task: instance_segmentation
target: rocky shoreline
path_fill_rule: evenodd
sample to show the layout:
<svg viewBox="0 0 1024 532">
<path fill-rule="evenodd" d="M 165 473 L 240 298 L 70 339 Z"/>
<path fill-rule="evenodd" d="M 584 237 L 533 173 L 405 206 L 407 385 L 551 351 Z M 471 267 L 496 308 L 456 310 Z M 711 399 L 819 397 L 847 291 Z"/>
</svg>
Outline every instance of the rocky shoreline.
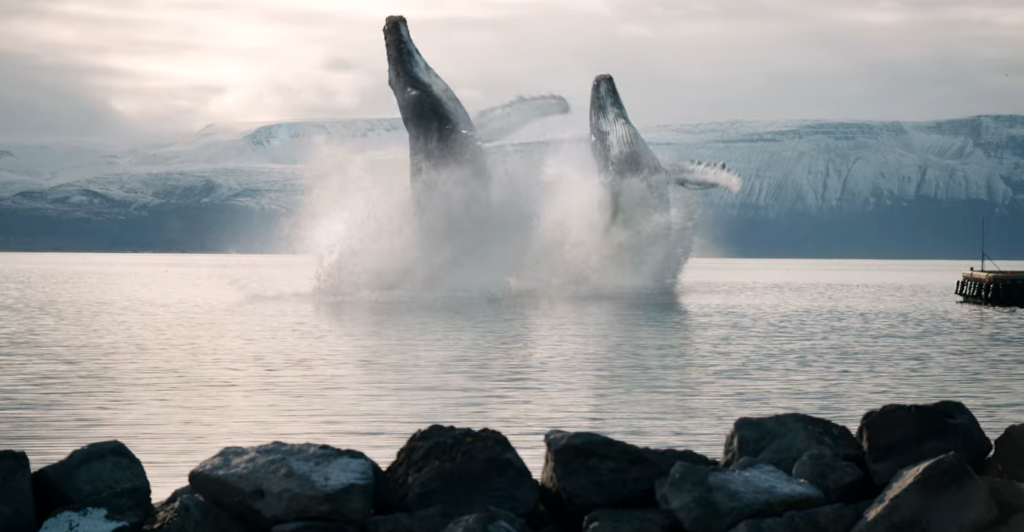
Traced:
<svg viewBox="0 0 1024 532">
<path fill-rule="evenodd" d="M 188 476 L 188 484 L 154 507 L 143 464 L 119 441 L 94 443 L 72 452 L 67 458 L 32 472 L 25 452 L 0 451 L 0 532 L 578 532 L 878 532 L 883 531 L 1024 532 L 1024 424 L 1009 427 L 992 444 L 969 409 L 960 402 L 944 401 L 927 405 L 888 405 L 865 414 L 855 433 L 828 420 L 800 414 L 738 419 L 727 437 L 721 461 L 686 450 L 642 448 L 594 433 L 551 431 L 544 437 L 547 451 L 539 482 L 500 432 L 434 425 L 413 434 L 385 471 L 360 451 L 338 449 L 327 445 L 271 443 L 254 447 L 227 447 L 197 466 Z"/>
</svg>

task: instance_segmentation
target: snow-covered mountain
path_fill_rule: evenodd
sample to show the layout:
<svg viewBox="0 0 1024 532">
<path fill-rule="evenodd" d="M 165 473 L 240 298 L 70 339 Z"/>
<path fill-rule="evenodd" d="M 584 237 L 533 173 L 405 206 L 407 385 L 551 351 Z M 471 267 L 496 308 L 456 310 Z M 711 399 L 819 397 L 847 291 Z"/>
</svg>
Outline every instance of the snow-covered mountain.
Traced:
<svg viewBox="0 0 1024 532">
<path fill-rule="evenodd" d="M 717 191 L 701 193 L 707 236 L 717 251 L 735 255 L 774 256 L 962 256 L 974 252 L 977 217 L 994 217 L 995 245 L 1006 258 L 1024 258 L 1024 116 L 1000 115 L 928 122 L 739 121 L 640 128 L 642 133 L 666 164 L 688 160 L 723 161 L 745 179 L 739 194 Z M 115 150 L 92 144 L 57 144 L 46 146 L 0 145 L 0 248 L 168 249 L 156 239 L 147 244 L 146 231 L 168 234 L 162 223 L 176 228 L 173 249 L 241 249 L 255 251 L 282 249 L 267 236 L 301 208 L 310 161 L 325 153 L 375 153 L 405 158 L 406 134 L 399 118 L 212 125 L 175 145 L 154 149 Z M 541 164 L 555 149 L 587 143 L 586 125 L 571 116 L 537 122 L 490 149 L 493 157 L 526 161 L 527 166 Z M 184 226 L 207 219 L 206 235 L 217 233 L 216 219 L 233 231 L 193 247 Z M 105 240 L 101 231 L 130 236 L 131 245 Z"/>
</svg>

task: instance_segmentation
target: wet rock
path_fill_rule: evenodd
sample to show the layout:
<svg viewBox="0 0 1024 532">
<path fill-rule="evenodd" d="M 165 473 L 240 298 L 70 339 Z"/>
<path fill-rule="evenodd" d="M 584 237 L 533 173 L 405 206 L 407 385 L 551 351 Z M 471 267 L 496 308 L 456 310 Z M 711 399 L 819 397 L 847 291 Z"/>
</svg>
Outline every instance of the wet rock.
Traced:
<svg viewBox="0 0 1024 532">
<path fill-rule="evenodd" d="M 189 483 L 204 499 L 235 515 L 250 526 L 268 531 L 275 524 L 309 520 L 360 523 L 371 515 L 374 501 L 376 464 L 361 452 L 339 449 L 325 445 L 272 443 L 255 447 L 227 447 L 189 473 Z"/>
<path fill-rule="evenodd" d="M 440 505 L 451 507 L 463 514 L 485 511 L 489 507 L 499 508 L 518 515 L 526 514 L 535 508 L 538 502 L 538 487 L 528 468 L 502 433 L 488 429 L 476 430 L 435 425 L 412 435 L 385 473 L 394 491 L 396 506 L 403 511 L 417 511 Z"/>
<path fill-rule="evenodd" d="M 90 507 L 74 510 L 61 510 L 56 512 L 44 522 L 39 532 L 125 532 L 133 529 L 128 522 L 111 519 L 106 508 L 96 508 Z"/>
<path fill-rule="evenodd" d="M 677 462 L 708 466 L 716 465 L 714 461 L 692 451 L 660 450 L 639 447 L 594 433 L 551 431 L 544 437 L 547 449 L 541 483 L 545 490 L 545 503 L 553 512 L 563 515 L 565 519 L 578 525 L 583 516 L 597 509 L 653 508 L 657 506 L 654 487 L 657 480 L 666 476 Z"/>
<path fill-rule="evenodd" d="M 882 486 L 886 484 L 902 469 L 950 452 L 958 452 L 972 468 L 979 472 L 993 446 L 971 412 L 960 402 L 942 401 L 928 405 L 888 405 L 864 415 L 856 435 L 866 451 L 867 468 L 876 485 Z"/>
<path fill-rule="evenodd" d="M 440 532 L 452 521 L 462 515 L 457 509 L 440 505 L 431 508 L 414 512 L 400 512 L 387 515 L 371 517 L 366 523 L 366 532 Z"/>
<path fill-rule="evenodd" d="M 583 522 L 583 532 L 683 532 L 683 528 L 679 524 L 672 512 L 659 509 L 605 509 L 594 511 L 586 516 Z"/>
<path fill-rule="evenodd" d="M 985 486 L 961 455 L 952 452 L 900 471 L 881 495 L 875 499 L 853 531 L 858 532 L 894 532 L 917 531 L 974 532 L 992 524 L 998 517 L 998 511 Z"/>
<path fill-rule="evenodd" d="M 531 532 L 525 522 L 512 514 L 495 508 L 491 508 L 486 511 L 460 517 L 454 520 L 442 532 Z"/>
<path fill-rule="evenodd" d="M 803 511 L 789 512 L 780 517 L 746 520 L 730 530 L 730 532 L 848 532 L 861 519 L 866 508 L 870 505 L 870 501 L 865 501 L 857 504 L 836 504 Z"/>
<path fill-rule="evenodd" d="M 27 455 L 22 452 L 5 450 L 0 452 L 0 531 L 7 532 L 33 532 L 37 531 L 33 500 L 30 465 Z"/>
<path fill-rule="evenodd" d="M 737 420 L 727 439 L 721 464 L 726 468 L 745 457 L 755 458 L 787 472 L 791 471 L 798 460 L 807 452 L 816 450 L 826 452 L 845 461 L 857 462 L 862 460 L 863 450 L 849 429 L 828 420 L 802 414 L 791 413 L 759 418 L 744 417 Z"/>
<path fill-rule="evenodd" d="M 126 522 L 134 529 L 141 527 L 153 514 L 150 486 L 141 462 L 125 445 L 117 440 L 91 444 L 74 451 L 65 459 L 40 469 L 32 474 L 32 480 L 37 520 L 42 521 L 59 510 L 72 509 L 63 519 L 87 519 L 93 521 Z M 106 510 L 103 519 L 98 518 L 99 512 L 89 512 L 89 508 Z"/>
<path fill-rule="evenodd" d="M 714 467 L 677 463 L 672 469 L 668 478 L 658 484 L 657 495 L 661 508 L 672 511 L 687 532 L 723 532 L 745 520 L 753 518 L 779 516 L 789 511 L 807 509 L 822 506 L 826 503 L 825 497 L 818 489 L 807 483 L 793 478 L 773 466 L 758 464 L 741 471 L 732 471 Z"/>
<path fill-rule="evenodd" d="M 795 465 L 792 471 L 792 477 L 804 480 L 818 488 L 830 502 L 855 502 L 865 499 L 868 492 L 867 479 L 862 469 L 856 464 L 842 460 L 829 453 L 817 450 L 805 453 Z"/>
<path fill-rule="evenodd" d="M 145 525 L 144 530 L 148 532 L 248 532 L 247 528 L 235 518 L 204 499 L 190 487 L 185 487 L 177 490 L 166 500 L 156 506 L 154 519 Z"/>
<path fill-rule="evenodd" d="M 1024 423 L 1008 427 L 995 441 L 994 450 L 990 462 L 994 469 L 993 474 L 1019 482 L 1024 482 Z"/>
</svg>

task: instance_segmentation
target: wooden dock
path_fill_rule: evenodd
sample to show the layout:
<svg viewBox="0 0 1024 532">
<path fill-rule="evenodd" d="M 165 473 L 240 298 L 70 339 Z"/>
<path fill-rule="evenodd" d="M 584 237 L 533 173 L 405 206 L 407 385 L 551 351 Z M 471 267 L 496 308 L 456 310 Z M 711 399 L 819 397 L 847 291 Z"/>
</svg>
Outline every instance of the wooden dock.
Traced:
<svg viewBox="0 0 1024 532">
<path fill-rule="evenodd" d="M 996 306 L 1015 306 L 1024 307 L 1024 272 L 1018 271 L 977 271 L 973 270 L 962 272 L 962 279 L 956 283 L 955 293 L 963 297 L 963 301 L 967 303 Z"/>
</svg>

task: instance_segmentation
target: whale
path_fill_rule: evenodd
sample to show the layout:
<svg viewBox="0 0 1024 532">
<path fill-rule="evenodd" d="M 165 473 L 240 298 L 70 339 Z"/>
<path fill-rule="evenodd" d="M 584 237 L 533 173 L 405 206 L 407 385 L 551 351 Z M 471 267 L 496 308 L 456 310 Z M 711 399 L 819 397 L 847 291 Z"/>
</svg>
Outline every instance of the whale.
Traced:
<svg viewBox="0 0 1024 532">
<path fill-rule="evenodd" d="M 571 107 L 563 97 L 555 95 L 520 97 L 499 106 L 482 110 L 472 117 L 451 88 L 426 61 L 413 41 L 406 18 L 398 15 L 387 17 L 383 30 L 388 64 L 388 83 L 393 93 L 408 136 L 410 168 L 410 183 L 415 204 L 421 211 L 439 208 L 471 209 L 486 204 L 488 189 L 492 176 L 484 151 L 484 145 L 507 137 L 534 121 L 550 116 L 569 113 Z"/>
<path fill-rule="evenodd" d="M 507 200 L 507 185 L 520 185 L 519 180 L 508 180 L 510 162 L 499 160 L 485 152 L 485 148 L 508 137 L 536 120 L 570 111 L 567 101 L 562 96 L 548 95 L 518 97 L 501 105 L 485 109 L 471 115 L 450 86 L 428 63 L 412 39 L 407 20 L 401 16 L 389 16 L 383 29 L 388 67 L 388 84 L 392 91 L 408 137 L 411 229 L 415 235 L 414 244 L 408 251 L 417 261 L 410 273 L 421 284 L 436 288 L 447 286 L 492 286 L 506 278 L 528 243 L 524 232 L 510 231 L 527 217 L 517 202 Z"/>
<path fill-rule="evenodd" d="M 665 165 L 655 154 L 632 123 L 612 76 L 607 73 L 595 77 L 592 84 L 589 114 L 590 136 L 590 149 L 607 200 L 606 238 L 613 251 L 613 257 L 623 274 L 673 287 L 692 242 L 692 214 L 686 206 L 690 200 L 671 193 L 674 186 L 699 190 L 722 188 L 738 191 L 742 184 L 741 178 L 727 169 L 724 164 L 695 161 Z"/>
<path fill-rule="evenodd" d="M 590 140 L 591 152 L 603 181 L 609 190 L 611 202 L 610 222 L 614 223 L 629 215 L 645 217 L 647 213 L 630 212 L 628 204 L 642 198 L 643 207 L 663 212 L 670 208 L 669 186 L 674 184 L 685 188 L 703 190 L 722 187 L 737 192 L 742 185 L 742 178 L 725 168 L 725 163 L 693 161 L 681 164 L 664 165 L 644 140 L 630 120 L 613 78 L 609 73 L 595 76 L 592 84 L 589 114 Z M 632 210 L 636 211 L 637 205 L 632 205 Z"/>
</svg>

